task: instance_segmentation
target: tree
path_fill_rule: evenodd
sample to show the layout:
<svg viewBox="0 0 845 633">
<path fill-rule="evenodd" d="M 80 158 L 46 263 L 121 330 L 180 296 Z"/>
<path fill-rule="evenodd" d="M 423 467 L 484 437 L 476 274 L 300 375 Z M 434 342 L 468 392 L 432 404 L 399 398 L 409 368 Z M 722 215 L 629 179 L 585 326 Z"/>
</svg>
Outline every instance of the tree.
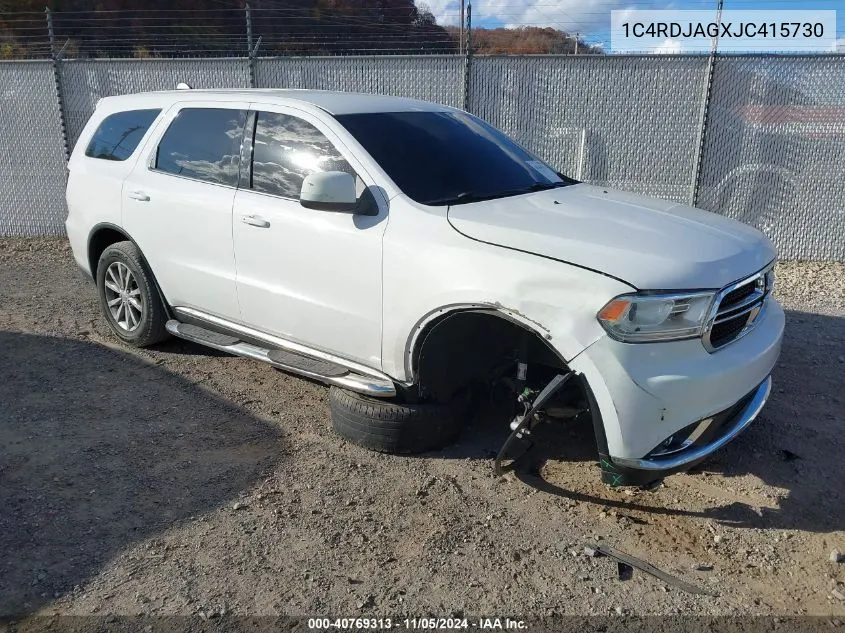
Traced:
<svg viewBox="0 0 845 633">
<path fill-rule="evenodd" d="M 509 54 L 513 55 L 526 54 L 574 54 L 576 50 L 576 37 L 563 31 L 547 27 L 543 28 L 539 27 L 525 26 L 516 28 L 472 29 L 472 40 L 473 52 L 480 55 Z M 600 48 L 590 46 L 578 38 L 577 43 L 577 54 L 598 54 L 602 52 Z M 459 35 L 459 28 L 449 26 L 448 31 L 457 43 Z"/>
<path fill-rule="evenodd" d="M 243 0 L 54 0 L 48 0 L 53 13 L 55 36 L 60 46 L 69 40 L 74 56 L 101 57 L 125 56 L 162 57 L 194 55 L 216 56 L 245 55 L 247 50 L 245 18 Z M 416 5 L 413 0 L 250 0 L 254 38 L 262 37 L 260 54 L 373 54 L 397 52 L 434 53 L 457 53 L 459 29 L 441 27 L 426 4 Z M 0 57 L 48 56 L 50 51 L 44 14 L 44 0 L 0 0 Z M 576 41 L 570 34 L 550 28 L 522 27 L 514 29 L 473 29 L 473 48 L 476 54 L 518 54 L 575 53 Z M 579 40 L 578 53 L 585 54 L 601 52 Z"/>
</svg>

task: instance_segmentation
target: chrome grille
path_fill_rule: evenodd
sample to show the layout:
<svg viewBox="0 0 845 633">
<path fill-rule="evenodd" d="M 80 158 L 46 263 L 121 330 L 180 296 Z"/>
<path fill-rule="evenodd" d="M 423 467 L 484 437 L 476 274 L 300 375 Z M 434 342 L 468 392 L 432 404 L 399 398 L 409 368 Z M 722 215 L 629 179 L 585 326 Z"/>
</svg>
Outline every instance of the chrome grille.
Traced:
<svg viewBox="0 0 845 633">
<path fill-rule="evenodd" d="M 759 320 L 765 309 L 767 298 L 773 287 L 774 280 L 773 263 L 763 270 L 749 277 L 726 286 L 717 294 L 703 337 L 703 344 L 708 351 L 713 352 L 747 334 Z"/>
</svg>

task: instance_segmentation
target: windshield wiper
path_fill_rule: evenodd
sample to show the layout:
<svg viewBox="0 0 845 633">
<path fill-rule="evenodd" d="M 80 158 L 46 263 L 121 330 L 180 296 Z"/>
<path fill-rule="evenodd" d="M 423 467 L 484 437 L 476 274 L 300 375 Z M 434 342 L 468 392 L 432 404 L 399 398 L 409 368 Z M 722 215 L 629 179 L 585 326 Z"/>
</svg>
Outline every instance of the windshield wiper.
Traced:
<svg viewBox="0 0 845 633">
<path fill-rule="evenodd" d="M 481 194 L 473 192 L 463 192 L 456 195 L 424 202 L 430 206 L 451 205 L 458 204 L 482 201 L 492 199 L 500 196 L 500 193 L 488 194 Z"/>
<path fill-rule="evenodd" d="M 527 188 L 508 194 L 506 195 L 516 195 L 524 193 L 530 193 L 568 186 L 575 183 L 564 181 L 559 181 L 552 183 L 536 183 Z"/>
<path fill-rule="evenodd" d="M 469 191 L 460 193 L 456 195 L 428 201 L 425 204 L 432 206 L 464 204 L 531 193 L 568 186 L 578 182 L 568 179 L 552 183 L 535 183 L 528 187 L 485 194 Z"/>
</svg>

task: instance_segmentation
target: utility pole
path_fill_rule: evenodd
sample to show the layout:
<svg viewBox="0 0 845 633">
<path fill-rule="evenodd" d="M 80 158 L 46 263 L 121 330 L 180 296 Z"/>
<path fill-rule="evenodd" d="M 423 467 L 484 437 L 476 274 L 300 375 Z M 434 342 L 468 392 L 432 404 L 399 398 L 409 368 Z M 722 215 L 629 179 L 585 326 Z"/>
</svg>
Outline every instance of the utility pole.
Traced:
<svg viewBox="0 0 845 633">
<path fill-rule="evenodd" d="M 576 32 L 575 37 L 575 41 L 574 54 L 577 55 L 578 53 L 578 48 L 579 34 L 580 33 Z"/>
</svg>

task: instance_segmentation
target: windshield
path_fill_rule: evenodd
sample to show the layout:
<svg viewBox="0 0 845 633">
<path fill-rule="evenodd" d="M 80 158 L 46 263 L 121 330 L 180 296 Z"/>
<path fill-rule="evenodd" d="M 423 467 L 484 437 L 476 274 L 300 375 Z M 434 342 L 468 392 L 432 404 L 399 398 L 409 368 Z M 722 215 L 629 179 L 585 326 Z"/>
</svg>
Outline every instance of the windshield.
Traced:
<svg viewBox="0 0 845 633">
<path fill-rule="evenodd" d="M 429 205 L 459 204 L 520 194 L 573 184 L 573 180 L 561 176 L 545 163 L 529 153 L 504 134 L 478 118 L 463 112 L 413 111 L 338 115 L 337 119 L 373 157 L 402 191 L 416 202 Z"/>
</svg>

